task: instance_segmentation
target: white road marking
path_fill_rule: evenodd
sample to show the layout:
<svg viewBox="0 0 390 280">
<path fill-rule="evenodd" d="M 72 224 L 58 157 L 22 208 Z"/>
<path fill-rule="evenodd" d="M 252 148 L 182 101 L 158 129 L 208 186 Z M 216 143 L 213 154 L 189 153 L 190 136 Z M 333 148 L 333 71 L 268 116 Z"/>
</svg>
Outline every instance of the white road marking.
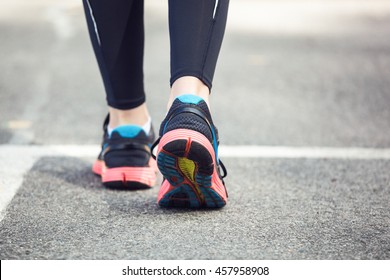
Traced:
<svg viewBox="0 0 390 280">
<path fill-rule="evenodd" d="M 100 145 L 58 145 L 38 146 L 16 145 L 0 145 L 0 222 L 4 217 L 6 208 L 19 188 L 22 184 L 24 175 L 28 172 L 36 161 L 41 157 L 50 156 L 87 157 L 94 158 L 99 153 Z M 221 158 L 277 158 L 296 159 L 300 158 L 323 159 L 341 159 L 356 160 L 360 159 L 367 160 L 390 160 L 390 149 L 382 148 L 332 147 L 304 147 L 270 146 L 228 146 L 222 145 L 220 148 L 220 154 Z"/>
<path fill-rule="evenodd" d="M 18 188 L 22 185 L 24 176 L 33 165 L 37 158 L 29 155 L 19 155 L 11 152 L 12 150 L 0 148 L 1 153 L 0 158 L 0 221 L 4 218 L 5 214 L 5 209 L 16 193 Z"/>
<path fill-rule="evenodd" d="M 237 145 L 233 146 L 229 145 L 220 145 L 219 150 L 220 156 L 224 158 L 244 158 L 248 157 L 253 158 L 310 158 L 345 159 L 366 159 L 370 160 L 379 159 L 390 159 L 390 148 L 370 148 L 348 147 L 302 147 L 280 146 Z M 16 145 L 0 145 L 0 165 L 3 160 L 7 161 L 7 157 L 11 156 L 11 160 L 20 157 L 30 157 L 39 158 L 45 156 L 59 156 L 84 157 L 96 157 L 99 151 L 101 145 L 54 145 L 38 146 Z"/>
<path fill-rule="evenodd" d="M 342 147 L 299 147 L 277 146 L 220 146 L 220 153 L 221 157 L 239 157 L 243 158 L 247 157 L 252 158 L 315 158 L 319 159 L 323 158 L 332 159 L 366 159 L 370 160 L 379 159 L 390 159 L 390 149 L 365 148 L 349 147 L 348 148 Z"/>
</svg>

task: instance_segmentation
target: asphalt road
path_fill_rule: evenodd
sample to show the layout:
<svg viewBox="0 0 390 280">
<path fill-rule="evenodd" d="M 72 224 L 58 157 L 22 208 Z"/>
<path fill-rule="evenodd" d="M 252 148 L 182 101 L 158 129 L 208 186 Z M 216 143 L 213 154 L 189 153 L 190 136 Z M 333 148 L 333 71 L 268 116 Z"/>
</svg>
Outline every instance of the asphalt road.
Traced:
<svg viewBox="0 0 390 280">
<path fill-rule="evenodd" d="M 230 201 L 224 209 L 213 211 L 198 211 L 161 209 L 155 204 L 159 185 L 148 191 L 127 192 L 106 190 L 90 170 L 94 155 L 67 156 L 56 154 L 38 156 L 31 161 L 23 151 L 0 155 L 0 194 L 4 197 L 10 185 L 19 182 L 16 194 L 4 211 L 5 203 L 0 198 L 0 259 L 390 259 L 390 159 L 385 157 L 349 158 L 348 151 L 354 147 L 371 148 L 379 154 L 390 147 L 390 1 L 276 1 L 232 0 L 227 30 L 215 77 L 212 98 L 212 113 L 220 132 L 221 144 L 240 151 L 240 146 L 283 146 L 293 149 L 323 147 L 338 148 L 346 152 L 344 158 L 270 156 L 258 157 L 229 156 L 224 160 L 229 172 L 227 183 Z M 29 149 L 51 145 L 98 145 L 101 138 L 101 124 L 106 113 L 103 88 L 88 36 L 80 1 L 51 0 L 23 1 L 1 0 L 0 12 L 0 152 L 19 147 Z M 145 78 L 148 103 L 156 128 L 164 116 L 169 84 L 169 53 L 167 7 L 161 0 L 146 2 L 146 31 Z M 16 169 L 24 164 L 26 171 Z"/>
</svg>

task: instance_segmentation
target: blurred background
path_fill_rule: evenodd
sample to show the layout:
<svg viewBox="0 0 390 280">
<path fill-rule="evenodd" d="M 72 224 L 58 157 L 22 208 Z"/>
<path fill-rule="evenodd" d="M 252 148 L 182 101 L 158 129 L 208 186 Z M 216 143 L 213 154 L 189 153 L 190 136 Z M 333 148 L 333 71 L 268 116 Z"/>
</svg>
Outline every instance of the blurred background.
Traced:
<svg viewBox="0 0 390 280">
<path fill-rule="evenodd" d="M 240 144 L 305 146 L 341 146 L 390 147 L 390 5 L 390 1 L 338 0 L 231 0 L 227 30 L 216 73 L 212 97 L 213 110 L 223 144 Z M 80 0 L 0 0 L 0 143 L 35 144 L 100 143 L 101 125 L 106 112 L 104 91 L 87 32 L 86 25 Z M 156 127 L 163 118 L 169 89 L 169 52 L 167 10 L 167 1 L 146 0 L 146 28 L 145 79 L 148 102 Z M 244 127 L 247 132 L 245 138 L 235 132 Z"/>
</svg>

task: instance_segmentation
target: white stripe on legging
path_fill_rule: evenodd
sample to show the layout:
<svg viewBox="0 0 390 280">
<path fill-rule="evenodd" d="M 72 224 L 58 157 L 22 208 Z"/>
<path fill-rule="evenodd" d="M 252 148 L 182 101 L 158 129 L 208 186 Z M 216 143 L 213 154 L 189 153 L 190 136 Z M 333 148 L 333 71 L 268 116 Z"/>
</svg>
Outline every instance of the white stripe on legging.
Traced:
<svg viewBox="0 0 390 280">
<path fill-rule="evenodd" d="M 215 19 L 215 17 L 218 5 L 219 0 L 216 0 L 215 3 L 213 14 L 213 19 Z"/>
<path fill-rule="evenodd" d="M 97 26 L 93 13 L 89 0 L 86 0 L 87 4 L 88 4 L 89 10 L 94 26 L 95 32 L 98 42 L 99 45 L 101 45 L 101 43 L 99 35 Z"/>
</svg>

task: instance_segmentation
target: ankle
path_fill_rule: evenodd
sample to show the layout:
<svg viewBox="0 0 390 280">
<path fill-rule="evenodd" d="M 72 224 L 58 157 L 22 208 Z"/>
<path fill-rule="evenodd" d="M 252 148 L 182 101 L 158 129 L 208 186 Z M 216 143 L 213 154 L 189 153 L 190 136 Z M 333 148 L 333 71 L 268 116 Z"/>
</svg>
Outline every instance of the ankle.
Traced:
<svg viewBox="0 0 390 280">
<path fill-rule="evenodd" d="M 202 81 L 195 77 L 189 76 L 185 76 L 176 80 L 173 84 L 171 88 L 170 96 L 168 102 L 167 109 L 169 110 L 173 102 L 178 96 L 186 94 L 192 94 L 201 97 L 207 104 L 210 108 L 209 100 L 209 97 L 210 91 L 208 87 Z"/>
<path fill-rule="evenodd" d="M 117 127 L 121 125 L 129 125 L 129 124 L 142 126 L 146 124 L 150 119 L 150 115 L 149 114 L 145 103 L 135 108 L 126 110 L 122 110 L 110 107 L 109 108 L 110 119 L 109 124 L 109 128 L 113 128 Z"/>
</svg>

